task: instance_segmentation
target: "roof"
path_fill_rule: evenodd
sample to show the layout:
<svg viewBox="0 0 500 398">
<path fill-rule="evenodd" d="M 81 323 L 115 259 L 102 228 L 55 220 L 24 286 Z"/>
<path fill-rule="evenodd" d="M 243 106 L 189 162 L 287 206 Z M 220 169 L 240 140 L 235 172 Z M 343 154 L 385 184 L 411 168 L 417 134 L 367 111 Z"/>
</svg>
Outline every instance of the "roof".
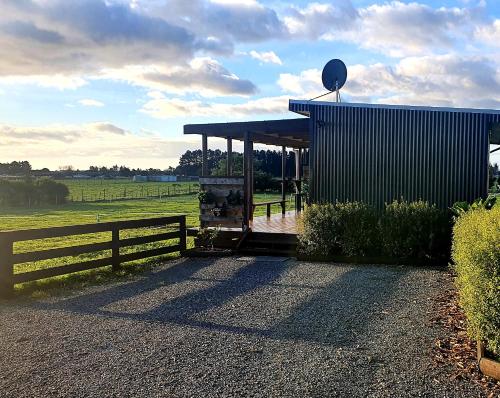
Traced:
<svg viewBox="0 0 500 398">
<path fill-rule="evenodd" d="M 305 116 L 309 116 L 309 106 L 343 107 L 385 109 L 416 110 L 417 111 L 431 111 L 450 112 L 473 113 L 491 114 L 500 115 L 500 110 L 488 109 L 464 108 L 441 107 L 423 106 L 397 105 L 376 104 L 360 103 L 349 103 L 341 102 L 341 103 L 322 101 L 298 100 L 289 100 L 289 110 Z"/>
<path fill-rule="evenodd" d="M 296 118 L 294 119 L 286 119 L 259 121 L 233 122 L 225 123 L 191 124 L 184 125 L 184 134 L 199 134 L 211 137 L 232 138 L 238 140 L 243 140 L 246 132 L 251 133 L 252 142 L 270 145 L 285 146 L 293 148 L 305 148 L 309 146 L 309 118 Z"/>
</svg>

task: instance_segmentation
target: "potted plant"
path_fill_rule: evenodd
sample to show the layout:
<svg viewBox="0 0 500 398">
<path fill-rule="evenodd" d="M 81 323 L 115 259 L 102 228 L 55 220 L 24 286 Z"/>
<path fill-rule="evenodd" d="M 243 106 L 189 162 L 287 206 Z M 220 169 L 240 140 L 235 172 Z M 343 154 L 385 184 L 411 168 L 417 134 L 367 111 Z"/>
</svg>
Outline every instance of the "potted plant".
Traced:
<svg viewBox="0 0 500 398">
<path fill-rule="evenodd" d="M 242 215 L 243 207 L 242 208 L 243 203 L 243 199 L 241 194 L 239 190 L 235 192 L 231 190 L 226 198 L 227 204 L 228 204 L 226 212 L 227 216 L 240 216 Z"/>
<path fill-rule="evenodd" d="M 201 191 L 198 193 L 198 197 L 200 204 L 200 208 L 203 209 L 213 209 L 215 206 L 215 195 L 210 191 Z"/>
</svg>

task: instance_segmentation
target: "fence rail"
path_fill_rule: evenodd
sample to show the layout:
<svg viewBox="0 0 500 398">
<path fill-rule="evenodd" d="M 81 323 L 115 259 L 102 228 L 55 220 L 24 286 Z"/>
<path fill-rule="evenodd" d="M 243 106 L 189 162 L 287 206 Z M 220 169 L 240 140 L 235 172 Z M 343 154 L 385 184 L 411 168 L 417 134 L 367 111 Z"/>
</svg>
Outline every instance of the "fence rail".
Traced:
<svg viewBox="0 0 500 398">
<path fill-rule="evenodd" d="M 5 297 L 11 296 L 15 284 L 112 265 L 114 271 L 120 267 L 120 263 L 186 250 L 186 215 L 175 216 L 79 225 L 27 230 L 0 232 L 0 296 Z M 111 232 L 112 236 L 111 241 L 102 242 L 28 252 L 14 253 L 14 242 L 96 233 Z M 14 265 L 24 263 L 97 252 L 111 249 L 111 256 L 38 270 L 14 274 Z M 178 230 L 150 235 L 120 239 L 120 231 L 140 228 L 170 226 L 178 223 Z M 120 248 L 168 240 L 179 239 L 178 244 L 124 254 L 120 254 Z"/>
</svg>

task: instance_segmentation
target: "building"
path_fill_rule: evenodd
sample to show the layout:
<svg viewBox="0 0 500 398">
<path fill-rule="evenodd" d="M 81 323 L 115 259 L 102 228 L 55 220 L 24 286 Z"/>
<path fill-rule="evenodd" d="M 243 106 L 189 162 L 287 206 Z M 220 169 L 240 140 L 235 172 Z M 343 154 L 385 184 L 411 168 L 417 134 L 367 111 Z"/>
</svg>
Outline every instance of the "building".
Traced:
<svg viewBox="0 0 500 398">
<path fill-rule="evenodd" d="M 207 137 L 222 137 L 227 139 L 228 165 L 227 175 L 232 176 L 232 139 L 244 141 L 244 196 L 245 214 L 242 226 L 248 226 L 252 216 L 252 210 L 257 204 L 253 203 L 253 142 L 281 146 L 284 154 L 287 148 L 295 149 L 296 156 L 297 209 L 300 209 L 301 185 L 305 180 L 309 187 L 309 200 L 313 202 L 362 201 L 380 208 L 387 202 L 402 198 L 409 200 L 423 199 L 444 208 L 451 206 L 455 201 L 472 201 L 477 198 L 486 196 L 488 184 L 489 144 L 500 144 L 500 110 L 492 110 L 339 103 L 312 101 L 289 100 L 289 110 L 303 116 L 294 119 L 208 124 L 193 124 L 184 126 L 184 134 L 202 134 L 203 156 L 203 175 L 207 175 Z M 283 190 L 282 199 L 286 196 Z"/>
<path fill-rule="evenodd" d="M 177 176 L 171 175 L 165 175 L 145 176 L 137 175 L 133 177 L 133 181 L 136 182 L 177 182 Z"/>
</svg>

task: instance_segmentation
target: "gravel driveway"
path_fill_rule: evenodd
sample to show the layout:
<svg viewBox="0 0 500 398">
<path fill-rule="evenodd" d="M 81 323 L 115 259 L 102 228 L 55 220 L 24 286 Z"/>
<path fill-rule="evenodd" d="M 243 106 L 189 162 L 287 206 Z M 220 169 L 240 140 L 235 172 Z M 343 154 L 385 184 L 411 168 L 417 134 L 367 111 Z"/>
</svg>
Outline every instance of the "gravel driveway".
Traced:
<svg viewBox="0 0 500 398">
<path fill-rule="evenodd" d="M 448 368 L 433 369 L 430 352 L 434 339 L 441 331 L 427 322 L 432 315 L 432 297 L 441 291 L 443 281 L 440 270 L 424 268 L 342 265 L 232 257 L 225 259 L 178 259 L 134 279 L 110 285 L 89 288 L 63 297 L 0 303 L 0 397 L 130 397 L 247 397 L 405 397 L 409 396 L 470 397 L 481 396 L 481 390 L 465 381 L 450 380 Z"/>
</svg>

